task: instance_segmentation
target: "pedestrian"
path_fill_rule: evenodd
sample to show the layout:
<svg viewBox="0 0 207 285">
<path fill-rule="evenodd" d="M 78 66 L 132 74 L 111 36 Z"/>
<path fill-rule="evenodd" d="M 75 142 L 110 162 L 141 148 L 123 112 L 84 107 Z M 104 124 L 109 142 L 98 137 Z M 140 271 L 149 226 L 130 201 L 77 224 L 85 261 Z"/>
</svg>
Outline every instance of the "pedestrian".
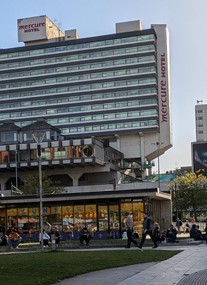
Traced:
<svg viewBox="0 0 207 285">
<path fill-rule="evenodd" d="M 43 247 L 48 247 L 49 243 L 50 237 L 45 230 L 44 228 L 43 231 Z M 41 245 L 41 231 L 39 234 L 39 241 Z"/>
<path fill-rule="evenodd" d="M 16 248 L 18 249 L 22 239 L 18 231 L 16 230 L 18 229 L 12 228 L 12 230 L 8 237 L 8 246 L 11 248 Z"/>
<path fill-rule="evenodd" d="M 53 226 L 50 233 L 51 241 L 52 242 L 56 243 L 55 244 L 56 249 L 57 248 L 60 242 L 60 234 L 58 229 L 55 225 L 54 228 Z"/>
<path fill-rule="evenodd" d="M 180 235 L 181 231 L 182 222 L 178 217 L 176 221 L 176 226 L 178 230 L 178 232 Z"/>
<path fill-rule="evenodd" d="M 177 236 L 177 231 L 173 224 L 172 223 L 166 232 L 166 238 L 167 242 L 173 243 L 176 242 Z"/>
<path fill-rule="evenodd" d="M 162 241 L 160 230 L 160 227 L 158 223 L 156 222 L 155 224 L 154 222 L 153 235 L 156 242 L 157 243 Z"/>
<path fill-rule="evenodd" d="M 127 244 L 126 248 L 130 248 L 131 246 L 131 242 L 132 242 L 137 246 L 138 246 L 138 242 L 133 238 L 133 219 L 131 215 L 130 216 L 129 212 L 126 212 L 125 215 L 126 218 L 125 223 L 127 234 Z"/>
<path fill-rule="evenodd" d="M 91 238 L 91 235 L 89 231 L 86 226 L 80 230 L 79 234 L 80 242 L 83 247 L 84 243 L 85 241 L 86 246 L 88 246 Z"/>
<path fill-rule="evenodd" d="M 145 241 L 147 235 L 149 235 L 152 240 L 154 244 L 153 248 L 157 248 L 158 246 L 156 240 L 154 239 L 153 232 L 153 223 L 151 218 L 150 217 L 147 213 L 144 214 L 143 227 L 143 231 L 141 240 L 138 246 L 141 250 L 142 248 L 142 247 Z"/>
</svg>

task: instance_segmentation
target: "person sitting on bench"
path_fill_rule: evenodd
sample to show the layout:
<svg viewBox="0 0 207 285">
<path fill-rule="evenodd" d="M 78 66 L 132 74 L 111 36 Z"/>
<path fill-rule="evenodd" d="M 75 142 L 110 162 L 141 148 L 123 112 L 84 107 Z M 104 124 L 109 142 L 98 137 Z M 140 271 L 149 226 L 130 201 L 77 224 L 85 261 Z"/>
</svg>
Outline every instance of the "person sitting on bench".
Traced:
<svg viewBox="0 0 207 285">
<path fill-rule="evenodd" d="M 87 247 L 88 244 L 89 246 L 89 242 L 91 238 L 90 232 L 88 231 L 87 227 L 85 227 L 80 231 L 79 236 L 80 234 L 80 241 L 81 245 L 84 245 L 84 241 Z"/>
</svg>

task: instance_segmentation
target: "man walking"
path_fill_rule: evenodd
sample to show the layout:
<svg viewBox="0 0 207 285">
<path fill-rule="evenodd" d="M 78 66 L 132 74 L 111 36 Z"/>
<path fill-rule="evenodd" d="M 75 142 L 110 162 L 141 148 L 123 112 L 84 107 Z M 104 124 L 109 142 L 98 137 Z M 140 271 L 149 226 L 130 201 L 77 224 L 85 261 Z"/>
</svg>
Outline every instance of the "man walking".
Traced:
<svg viewBox="0 0 207 285">
<path fill-rule="evenodd" d="M 143 226 L 143 232 L 141 240 L 138 246 L 138 248 L 142 249 L 142 247 L 145 241 L 147 235 L 149 235 L 152 240 L 154 244 L 154 247 L 152 248 L 157 248 L 158 246 L 156 240 L 154 239 L 153 232 L 153 226 L 152 219 L 148 216 L 149 215 L 145 213 L 144 217 Z"/>
<path fill-rule="evenodd" d="M 137 246 L 138 246 L 138 242 L 134 239 L 132 235 L 133 233 L 133 221 L 132 216 L 128 213 L 130 212 L 126 212 L 125 214 L 126 218 L 125 223 L 127 233 L 127 237 L 128 239 L 126 248 L 130 248 L 131 246 L 131 242 L 132 242 Z"/>
</svg>

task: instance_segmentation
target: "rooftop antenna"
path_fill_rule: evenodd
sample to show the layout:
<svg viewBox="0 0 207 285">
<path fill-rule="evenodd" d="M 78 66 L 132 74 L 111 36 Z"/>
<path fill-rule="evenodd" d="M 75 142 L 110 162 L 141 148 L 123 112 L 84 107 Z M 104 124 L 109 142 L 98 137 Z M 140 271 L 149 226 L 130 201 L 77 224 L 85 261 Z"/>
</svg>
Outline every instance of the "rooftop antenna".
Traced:
<svg viewBox="0 0 207 285">
<path fill-rule="evenodd" d="M 62 31 L 62 22 L 55 18 L 53 21 L 54 21 L 59 30 L 59 39 L 60 37 L 60 31 Z"/>
</svg>

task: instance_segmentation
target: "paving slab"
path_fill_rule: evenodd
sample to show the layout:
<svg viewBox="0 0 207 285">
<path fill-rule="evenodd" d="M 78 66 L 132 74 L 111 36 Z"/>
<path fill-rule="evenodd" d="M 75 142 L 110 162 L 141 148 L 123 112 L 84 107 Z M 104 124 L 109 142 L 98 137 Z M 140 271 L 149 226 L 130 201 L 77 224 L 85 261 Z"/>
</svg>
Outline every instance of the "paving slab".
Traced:
<svg viewBox="0 0 207 285">
<path fill-rule="evenodd" d="M 182 246 L 166 247 L 168 246 L 162 247 L 153 250 L 182 250 L 182 252 L 165 261 L 153 264 L 154 263 L 149 264 L 135 265 L 124 267 L 94 272 L 77 276 L 77 277 L 64 280 L 54 285 L 184 285 L 191 284 L 200 285 L 207 284 L 207 244 L 199 244 L 201 245 Z M 147 251 L 150 248 L 143 248 Z M 113 250 L 107 248 L 104 250 Z M 132 248 L 129 250 L 138 250 Z M 114 250 L 120 250 L 119 248 Z M 188 282 L 186 283 L 180 283 L 182 282 Z"/>
</svg>

